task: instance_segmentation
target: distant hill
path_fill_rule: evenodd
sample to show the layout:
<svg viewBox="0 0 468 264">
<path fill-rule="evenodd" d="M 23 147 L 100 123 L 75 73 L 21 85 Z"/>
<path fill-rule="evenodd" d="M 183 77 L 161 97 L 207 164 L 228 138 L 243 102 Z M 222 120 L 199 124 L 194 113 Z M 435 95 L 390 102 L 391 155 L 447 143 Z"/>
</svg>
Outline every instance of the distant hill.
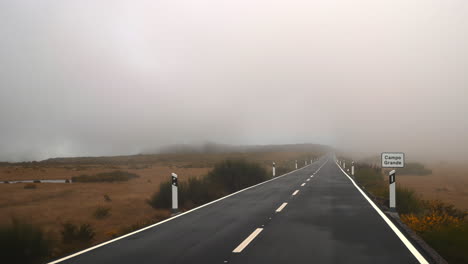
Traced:
<svg viewBox="0 0 468 264">
<path fill-rule="evenodd" d="M 143 152 L 142 154 L 176 154 L 197 153 L 204 154 L 219 153 L 242 152 L 260 152 L 283 151 L 312 151 L 325 152 L 330 150 L 329 147 L 324 145 L 307 143 L 303 144 L 270 145 L 237 145 L 221 144 L 209 142 L 204 144 L 179 144 L 166 146 L 161 148 L 157 150 Z"/>
<path fill-rule="evenodd" d="M 78 157 L 52 158 L 37 162 L 36 161 L 15 163 L 0 162 L 0 166 L 17 165 L 31 167 L 38 165 L 61 165 L 70 164 L 85 165 L 83 164 L 92 165 L 105 164 L 110 165 L 155 163 L 154 162 L 167 159 L 167 156 L 185 154 L 211 154 L 234 153 L 263 152 L 289 151 L 308 152 L 320 152 L 324 153 L 332 150 L 327 146 L 316 144 L 297 144 L 275 145 L 244 145 L 240 146 L 224 144 L 209 143 L 194 145 L 184 144 L 167 146 L 153 151 L 149 151 L 136 155 L 114 156 L 92 157 Z"/>
</svg>

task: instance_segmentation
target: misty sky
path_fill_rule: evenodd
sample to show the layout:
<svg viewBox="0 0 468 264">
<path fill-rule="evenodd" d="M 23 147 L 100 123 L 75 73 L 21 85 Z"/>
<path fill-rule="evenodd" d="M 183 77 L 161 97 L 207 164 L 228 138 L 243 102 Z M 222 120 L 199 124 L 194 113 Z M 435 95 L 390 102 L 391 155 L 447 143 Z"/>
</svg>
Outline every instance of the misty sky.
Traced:
<svg viewBox="0 0 468 264">
<path fill-rule="evenodd" d="M 464 0 L 386 0 L 347 1 L 343 0 L 289 1 L 257 0 L 199 0 L 119 1 L 1 0 L 0 9 L 0 160 L 13 161 L 65 156 L 133 154 L 144 150 L 175 143 L 196 143 L 208 141 L 233 144 L 321 143 L 356 151 L 404 151 L 410 154 L 424 154 L 442 158 L 468 159 L 468 2 Z"/>
</svg>

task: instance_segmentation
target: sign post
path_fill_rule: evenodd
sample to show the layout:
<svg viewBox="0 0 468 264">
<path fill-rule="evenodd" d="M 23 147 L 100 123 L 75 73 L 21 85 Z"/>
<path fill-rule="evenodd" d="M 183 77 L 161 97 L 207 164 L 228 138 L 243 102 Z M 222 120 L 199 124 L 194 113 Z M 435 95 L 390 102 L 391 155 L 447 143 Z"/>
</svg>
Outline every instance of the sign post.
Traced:
<svg viewBox="0 0 468 264">
<path fill-rule="evenodd" d="M 273 162 L 272 173 L 272 174 L 274 178 L 276 173 L 275 172 L 275 162 Z"/>
<path fill-rule="evenodd" d="M 396 209 L 396 193 L 395 178 L 395 174 L 396 174 L 395 170 L 392 170 L 389 174 L 389 207 L 391 211 L 395 211 Z"/>
<path fill-rule="evenodd" d="M 404 153 L 394 152 L 390 152 L 388 153 L 382 153 L 381 156 L 381 164 L 382 168 L 403 168 L 404 166 L 405 161 L 405 157 Z M 389 207 L 391 211 L 396 211 L 396 172 L 397 171 L 393 170 L 389 172 Z"/>
<path fill-rule="evenodd" d="M 172 173 L 172 209 L 173 213 L 177 213 L 178 209 L 178 175 L 174 173 Z"/>
</svg>

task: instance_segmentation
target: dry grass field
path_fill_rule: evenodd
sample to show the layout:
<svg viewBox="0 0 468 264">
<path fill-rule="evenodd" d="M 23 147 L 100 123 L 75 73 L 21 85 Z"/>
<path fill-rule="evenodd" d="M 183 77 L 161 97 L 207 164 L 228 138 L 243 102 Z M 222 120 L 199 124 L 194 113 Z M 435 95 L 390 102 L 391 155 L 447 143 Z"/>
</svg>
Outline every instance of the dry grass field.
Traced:
<svg viewBox="0 0 468 264">
<path fill-rule="evenodd" d="M 419 176 L 415 175 L 405 175 L 397 176 L 397 182 L 403 186 L 413 189 L 425 199 L 437 199 L 454 205 L 460 209 L 468 210 L 468 165 L 441 163 L 436 164 L 428 164 L 425 166 L 434 172 L 430 175 Z"/>
<path fill-rule="evenodd" d="M 169 211 L 158 211 L 149 206 L 146 201 L 158 188 L 161 183 L 170 179 L 171 172 L 178 173 L 180 181 L 184 181 L 192 177 L 200 177 L 208 173 L 217 162 L 230 158 L 243 158 L 263 164 L 269 171 L 272 160 L 276 161 L 277 166 L 292 165 L 293 159 L 301 159 L 310 158 L 312 154 L 298 151 L 293 152 L 273 152 L 226 153 L 218 154 L 183 154 L 143 155 L 119 157 L 55 159 L 49 161 L 30 163 L 18 163 L 0 166 L 0 181 L 54 179 L 67 179 L 84 174 L 90 175 L 118 170 L 134 173 L 141 177 L 124 182 L 72 183 L 36 183 L 36 188 L 30 189 L 25 189 L 25 183 L 5 184 L 0 184 L 0 224 L 8 224 L 13 217 L 31 222 L 40 226 L 59 242 L 61 224 L 70 221 L 77 224 L 88 223 L 92 225 L 96 232 L 94 244 L 110 239 L 124 229 L 141 222 L 154 222 L 169 216 Z M 101 219 L 96 218 L 93 214 L 100 207 L 110 207 L 110 215 Z"/>
</svg>

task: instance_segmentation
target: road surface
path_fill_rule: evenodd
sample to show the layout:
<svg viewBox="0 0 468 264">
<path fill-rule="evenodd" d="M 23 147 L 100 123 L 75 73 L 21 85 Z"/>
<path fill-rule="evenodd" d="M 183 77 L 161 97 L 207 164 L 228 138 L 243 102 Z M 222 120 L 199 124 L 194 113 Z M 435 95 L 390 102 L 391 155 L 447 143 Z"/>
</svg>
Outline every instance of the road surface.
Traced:
<svg viewBox="0 0 468 264">
<path fill-rule="evenodd" d="M 111 264 L 128 263 L 260 263 L 382 263 L 425 263 L 423 257 L 409 250 L 413 245 L 404 242 L 370 203 L 336 164 L 331 155 L 327 155 L 314 163 L 289 174 L 240 192 L 236 194 L 145 230 L 88 251 L 57 261 L 61 263 L 107 263 Z"/>
</svg>

